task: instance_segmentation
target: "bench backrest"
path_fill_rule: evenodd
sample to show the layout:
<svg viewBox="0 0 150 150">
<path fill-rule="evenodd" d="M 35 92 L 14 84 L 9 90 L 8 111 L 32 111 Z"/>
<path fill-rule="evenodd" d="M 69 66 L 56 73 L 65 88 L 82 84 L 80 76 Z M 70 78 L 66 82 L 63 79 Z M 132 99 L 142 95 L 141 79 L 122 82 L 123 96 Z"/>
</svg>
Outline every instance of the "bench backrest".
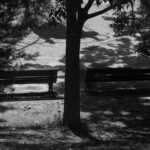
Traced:
<svg viewBox="0 0 150 150">
<path fill-rule="evenodd" d="M 10 83 L 41 83 L 48 82 L 55 83 L 57 79 L 57 73 L 58 69 L 54 69 L 52 70 L 32 70 L 10 71 L 5 71 L 1 70 L 0 73 L 0 82 L 5 84 Z"/>
<path fill-rule="evenodd" d="M 100 82 L 123 81 L 139 81 L 150 80 L 150 69 L 139 69 L 123 68 L 100 68 L 102 69 L 98 68 L 91 68 L 87 69 L 86 73 L 85 82 Z"/>
</svg>

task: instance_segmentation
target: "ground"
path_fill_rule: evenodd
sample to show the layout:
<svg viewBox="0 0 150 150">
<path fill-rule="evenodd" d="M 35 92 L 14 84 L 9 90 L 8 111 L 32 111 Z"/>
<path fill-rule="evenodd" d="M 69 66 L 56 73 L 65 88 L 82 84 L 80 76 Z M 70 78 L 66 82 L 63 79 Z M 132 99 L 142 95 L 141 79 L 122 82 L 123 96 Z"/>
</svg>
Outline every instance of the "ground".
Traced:
<svg viewBox="0 0 150 150">
<path fill-rule="evenodd" d="M 55 150 L 59 149 L 64 150 L 117 150 L 149 150 L 150 148 L 149 140 L 150 134 L 149 108 L 150 104 L 150 98 L 148 93 L 142 91 L 141 87 L 147 88 L 149 83 L 131 83 L 107 84 L 101 85 L 100 88 L 109 91 L 99 94 L 90 94 L 84 92 L 84 83 L 81 79 L 81 114 L 82 122 L 87 124 L 87 128 L 86 137 L 76 135 L 67 129 L 63 127 L 61 122 L 63 111 L 63 98 L 61 97 L 57 99 L 40 97 L 32 99 L 33 98 L 1 99 L 0 108 L 0 149 L 5 150 L 25 150 L 29 149 L 42 150 L 50 149 Z M 110 26 L 112 19 L 112 12 L 108 12 L 108 13 L 90 20 L 85 23 L 83 31 L 83 36 L 81 42 L 81 69 L 84 75 L 86 67 L 134 67 L 138 68 L 143 67 L 148 67 L 150 63 L 150 58 L 140 58 L 135 52 L 137 45 L 139 41 L 139 37 L 133 37 L 129 36 L 125 33 L 121 36 L 116 36 Z M 54 86 L 55 90 L 58 92 L 59 96 L 63 96 L 64 84 L 65 51 L 65 24 L 58 24 L 56 28 L 51 26 L 46 22 L 37 27 L 32 29 L 28 35 L 14 45 L 18 50 L 22 50 L 30 54 L 36 54 L 36 59 L 24 61 L 23 58 L 12 63 L 22 69 L 36 69 L 57 67 L 59 70 L 57 83 Z M 26 92 L 43 92 L 47 91 L 47 84 L 41 85 L 33 84 L 35 85 L 14 85 L 5 89 L 5 92 L 15 92 L 19 93 Z M 136 93 L 129 90 L 125 90 L 120 92 L 110 92 L 112 88 L 118 87 L 124 89 L 128 88 L 137 89 Z M 96 5 L 93 10 L 97 9 Z"/>
</svg>

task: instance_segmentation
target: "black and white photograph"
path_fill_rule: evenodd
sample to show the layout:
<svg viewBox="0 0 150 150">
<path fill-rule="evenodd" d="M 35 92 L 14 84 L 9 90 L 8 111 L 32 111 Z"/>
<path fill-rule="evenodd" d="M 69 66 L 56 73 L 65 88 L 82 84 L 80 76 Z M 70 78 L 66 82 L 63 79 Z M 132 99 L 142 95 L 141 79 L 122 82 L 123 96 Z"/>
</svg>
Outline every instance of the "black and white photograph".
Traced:
<svg viewBox="0 0 150 150">
<path fill-rule="evenodd" d="M 0 0 L 0 150 L 150 150 L 150 0 Z"/>
</svg>

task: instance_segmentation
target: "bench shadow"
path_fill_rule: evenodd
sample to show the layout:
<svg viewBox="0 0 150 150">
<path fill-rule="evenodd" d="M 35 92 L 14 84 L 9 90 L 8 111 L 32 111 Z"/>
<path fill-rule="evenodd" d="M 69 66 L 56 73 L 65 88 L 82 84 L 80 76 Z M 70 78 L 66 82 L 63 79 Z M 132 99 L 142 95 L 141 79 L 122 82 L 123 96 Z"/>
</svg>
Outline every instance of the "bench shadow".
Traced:
<svg viewBox="0 0 150 150">
<path fill-rule="evenodd" d="M 15 108 L 11 106 L 5 106 L 0 104 L 0 113 L 3 113 L 9 110 L 13 110 Z M 0 122 L 3 122 L 5 120 L 1 119 L 0 118 Z"/>
<path fill-rule="evenodd" d="M 2 105 L 0 105 L 0 112 L 2 113 L 10 109 L 8 109 L 8 108 Z M 0 119 L 0 122 L 2 122 L 4 121 Z"/>
<path fill-rule="evenodd" d="M 10 110 L 14 110 L 15 108 L 11 106 L 5 106 L 1 104 L 0 105 L 0 112 L 3 116 L 3 112 L 4 114 L 5 112 Z M 6 130 L 10 128 L 2 125 L 3 123 L 4 125 L 7 121 L 4 119 L 0 118 L 0 132 Z M 1 138 L 1 133 L 0 136 Z M 1 102 L 1 101 L 0 100 L 0 102 Z"/>
</svg>

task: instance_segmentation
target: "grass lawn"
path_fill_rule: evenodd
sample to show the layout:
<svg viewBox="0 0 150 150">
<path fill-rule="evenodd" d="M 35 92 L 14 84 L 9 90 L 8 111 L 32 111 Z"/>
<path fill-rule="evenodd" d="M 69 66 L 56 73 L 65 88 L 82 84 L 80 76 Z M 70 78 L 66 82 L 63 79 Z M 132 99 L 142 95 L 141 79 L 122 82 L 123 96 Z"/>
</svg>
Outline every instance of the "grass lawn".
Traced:
<svg viewBox="0 0 150 150">
<path fill-rule="evenodd" d="M 43 150 L 50 149 L 79 150 L 83 149 L 88 150 L 94 149 L 107 150 L 145 150 L 149 149 L 150 129 L 149 112 L 150 114 L 149 103 L 149 96 L 144 93 L 127 93 L 117 93 L 107 93 L 100 95 L 91 95 L 83 94 L 81 97 L 81 114 L 82 122 L 86 124 L 86 136 L 80 136 L 76 135 L 66 128 L 62 126 L 62 122 L 61 122 L 63 111 L 63 100 L 38 100 L 34 101 L 24 100 L 17 100 L 1 102 L 0 107 L 0 148 L 8 150 L 26 150 L 30 149 Z"/>
</svg>

